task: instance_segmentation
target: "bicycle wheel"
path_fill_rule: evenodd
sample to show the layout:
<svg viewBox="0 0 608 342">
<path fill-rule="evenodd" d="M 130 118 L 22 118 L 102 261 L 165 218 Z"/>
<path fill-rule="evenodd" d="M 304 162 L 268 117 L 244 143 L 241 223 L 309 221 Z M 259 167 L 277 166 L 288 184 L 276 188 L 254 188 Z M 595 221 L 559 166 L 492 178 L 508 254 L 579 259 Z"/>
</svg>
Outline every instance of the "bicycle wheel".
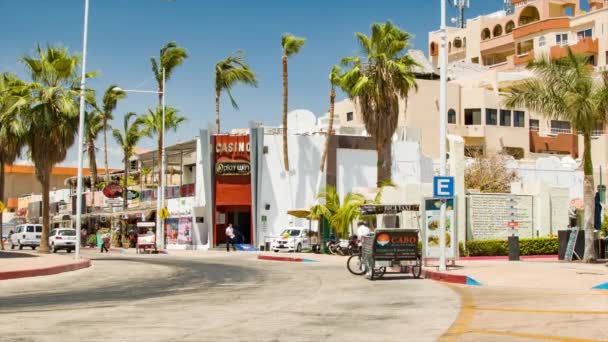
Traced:
<svg viewBox="0 0 608 342">
<path fill-rule="evenodd" d="M 347 267 L 350 273 L 360 276 L 366 273 L 366 267 L 364 263 L 362 263 L 360 255 L 353 255 L 348 258 L 347 263 Z"/>
</svg>

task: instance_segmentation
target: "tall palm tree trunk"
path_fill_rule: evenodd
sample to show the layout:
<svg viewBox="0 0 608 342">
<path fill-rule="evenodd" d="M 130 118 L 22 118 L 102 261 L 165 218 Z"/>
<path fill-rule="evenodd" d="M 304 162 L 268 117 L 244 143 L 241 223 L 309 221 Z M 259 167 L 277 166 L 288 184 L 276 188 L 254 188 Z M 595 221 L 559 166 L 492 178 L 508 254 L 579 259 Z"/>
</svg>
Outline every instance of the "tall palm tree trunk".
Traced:
<svg viewBox="0 0 608 342">
<path fill-rule="evenodd" d="M 323 172 L 325 167 L 326 160 L 330 142 L 331 135 L 333 134 L 334 113 L 335 109 L 335 99 L 336 95 L 335 91 L 332 86 L 330 94 L 330 98 L 329 119 L 329 123 L 327 135 L 323 152 L 321 159 L 320 171 Z"/>
<path fill-rule="evenodd" d="M 4 163 L 0 158 L 0 201 L 4 201 L 4 196 L 5 176 Z M 3 215 L 1 211 L 0 214 L 0 237 L 3 237 Z M 2 250 L 4 250 L 4 243 L 2 239 L 0 238 L 1 243 L 0 244 Z"/>
<path fill-rule="evenodd" d="M 95 197 L 94 193 L 97 191 L 98 173 L 96 161 L 96 155 L 95 151 L 94 142 L 90 140 L 89 145 L 88 151 L 89 157 L 89 167 L 91 175 L 91 188 L 90 186 L 92 197 L 92 203 L 94 206 L 95 202 Z"/>
<path fill-rule="evenodd" d="M 159 135 L 158 146 L 158 150 L 157 154 L 158 158 L 158 166 L 159 164 L 158 172 L 158 188 L 160 189 L 162 182 L 162 169 L 163 167 L 162 162 L 163 164 L 162 155 L 162 135 L 165 133 L 160 131 Z M 163 189 L 159 190 L 163 192 Z M 160 200 L 160 199 L 161 198 L 157 199 Z"/>
<path fill-rule="evenodd" d="M 40 242 L 39 253 L 49 253 L 49 247 L 48 242 L 50 223 L 49 211 L 50 207 L 50 178 L 52 167 L 44 166 L 42 172 L 39 172 L 39 179 L 42 186 L 42 232 Z M 79 230 L 80 226 L 75 228 Z"/>
<path fill-rule="evenodd" d="M 288 58 L 285 54 L 282 59 L 283 73 L 283 127 L 283 147 L 284 161 L 284 165 L 286 172 L 289 172 L 288 144 L 288 125 L 287 121 L 288 101 Z"/>
<path fill-rule="evenodd" d="M 123 187 L 123 209 L 127 209 L 128 199 L 128 175 L 129 177 L 128 171 L 129 161 L 127 157 L 127 153 L 125 152 L 124 168 Z"/>
<path fill-rule="evenodd" d="M 104 125 L 103 129 L 104 135 L 103 133 L 104 143 L 104 156 L 105 176 L 105 180 L 106 186 L 109 185 L 110 181 L 109 170 L 108 163 L 107 142 L 107 122 L 104 118 L 104 122 L 103 125 Z"/>
<path fill-rule="evenodd" d="M 588 263 L 592 263 L 596 261 L 596 258 L 594 246 L 594 216 L 595 204 L 593 170 L 591 155 L 591 135 L 585 132 L 584 137 L 584 154 L 583 158 L 584 166 L 584 219 L 585 241 L 585 247 L 583 261 Z"/>
<path fill-rule="evenodd" d="M 379 187 L 386 181 L 390 181 L 392 178 L 392 139 L 390 138 L 383 141 L 377 141 L 377 157 L 378 161 L 377 182 L 377 186 Z"/>
<path fill-rule="evenodd" d="M 220 134 L 220 90 L 218 89 L 216 89 L 216 96 L 215 100 L 216 110 L 216 133 L 219 134 Z"/>
</svg>

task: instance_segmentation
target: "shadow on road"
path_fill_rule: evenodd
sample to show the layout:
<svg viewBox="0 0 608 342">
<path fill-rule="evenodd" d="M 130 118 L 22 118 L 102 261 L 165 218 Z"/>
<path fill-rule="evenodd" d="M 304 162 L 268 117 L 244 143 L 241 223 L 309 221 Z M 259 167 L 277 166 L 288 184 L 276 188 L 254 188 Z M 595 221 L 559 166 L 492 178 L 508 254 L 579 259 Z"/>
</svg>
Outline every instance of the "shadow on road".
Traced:
<svg viewBox="0 0 608 342">
<path fill-rule="evenodd" d="M 0 259 L 5 258 L 22 258 L 39 257 L 36 255 L 34 255 L 26 253 L 11 252 L 5 251 L 0 251 Z"/>
</svg>

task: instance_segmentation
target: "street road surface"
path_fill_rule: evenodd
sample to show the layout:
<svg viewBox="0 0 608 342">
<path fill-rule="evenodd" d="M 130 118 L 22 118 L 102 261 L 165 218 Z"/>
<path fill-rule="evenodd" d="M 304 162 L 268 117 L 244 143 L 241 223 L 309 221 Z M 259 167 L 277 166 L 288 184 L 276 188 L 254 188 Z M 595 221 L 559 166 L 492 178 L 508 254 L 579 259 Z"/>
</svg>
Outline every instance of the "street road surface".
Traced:
<svg viewBox="0 0 608 342">
<path fill-rule="evenodd" d="M 211 253 L 185 257 L 160 255 L 142 256 L 114 254 L 107 255 L 89 254 L 97 258 L 89 269 L 52 276 L 20 279 L 0 282 L 0 341 L 286 341 L 433 341 L 437 340 L 455 320 L 459 310 L 459 296 L 445 285 L 425 280 L 414 280 L 409 277 L 371 282 L 351 275 L 345 268 L 346 258 L 333 257 L 319 263 L 294 263 L 258 261 L 252 253 Z"/>
</svg>

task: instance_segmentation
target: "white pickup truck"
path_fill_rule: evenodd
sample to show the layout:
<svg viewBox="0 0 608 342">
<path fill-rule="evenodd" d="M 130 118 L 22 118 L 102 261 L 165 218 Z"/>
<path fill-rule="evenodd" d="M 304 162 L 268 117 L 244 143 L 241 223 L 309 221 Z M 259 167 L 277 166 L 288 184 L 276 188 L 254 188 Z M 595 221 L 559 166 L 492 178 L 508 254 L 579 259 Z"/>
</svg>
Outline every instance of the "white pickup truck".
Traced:
<svg viewBox="0 0 608 342">
<path fill-rule="evenodd" d="M 271 249 L 275 252 L 283 251 L 292 252 L 300 252 L 306 248 L 311 248 L 311 239 L 308 235 L 309 229 L 307 228 L 302 228 L 297 227 L 293 228 L 290 228 L 283 230 L 279 237 L 273 238 L 271 244 Z"/>
</svg>

